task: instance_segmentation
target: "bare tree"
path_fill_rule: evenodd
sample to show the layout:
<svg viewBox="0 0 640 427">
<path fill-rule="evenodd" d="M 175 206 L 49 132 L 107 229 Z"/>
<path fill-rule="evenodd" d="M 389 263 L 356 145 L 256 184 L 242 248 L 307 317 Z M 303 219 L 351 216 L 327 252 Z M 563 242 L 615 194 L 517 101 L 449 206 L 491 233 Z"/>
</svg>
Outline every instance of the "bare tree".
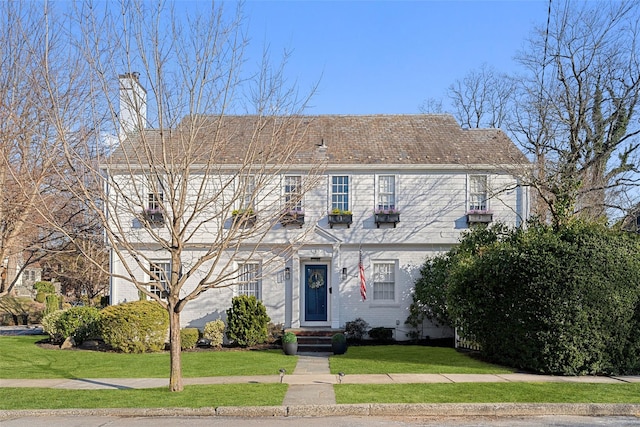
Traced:
<svg viewBox="0 0 640 427">
<path fill-rule="evenodd" d="M 103 228 L 114 261 L 110 273 L 113 280 L 129 284 L 167 309 L 170 321 L 170 391 L 182 391 L 180 317 L 185 306 L 208 290 L 242 283 L 245 275 L 235 259 L 248 259 L 261 251 L 262 276 L 281 268 L 282 258 L 305 238 L 303 229 L 281 229 L 277 243 L 264 240 L 290 211 L 299 208 L 303 193 L 317 185 L 318 172 L 323 166 L 322 146 L 302 147 L 308 118 L 300 115 L 307 98 L 298 99 L 295 88 L 286 86 L 282 66 L 270 67 L 268 50 L 255 70 L 246 62 L 241 9 L 230 14 L 219 5 L 198 3 L 193 14 L 176 15 L 170 7 L 128 0 L 117 7 L 107 3 L 100 11 L 88 4 L 76 10 L 82 36 L 79 44 L 96 79 L 91 84 L 94 134 L 61 133 L 69 163 L 77 173 L 62 175 L 78 199 L 86 201 Z M 113 141 L 113 146 L 97 165 L 85 155 L 93 151 L 90 145 L 101 146 Z M 120 92 L 119 103 L 113 98 Z"/>
<path fill-rule="evenodd" d="M 67 194 L 61 192 L 60 180 L 55 172 L 64 160 L 60 149 L 61 141 L 58 134 L 65 118 L 73 117 L 77 121 L 79 116 L 74 108 L 82 95 L 77 90 L 75 76 L 80 76 L 62 38 L 61 22 L 54 19 L 46 4 L 18 2 L 2 2 L 0 9 L 0 201 L 0 295 L 10 293 L 24 268 L 41 260 L 59 246 L 61 234 L 50 226 L 49 217 L 56 217 L 56 223 L 63 224 L 77 214 L 69 209 Z"/>
<path fill-rule="evenodd" d="M 502 128 L 508 117 L 510 101 L 515 90 L 515 82 L 506 75 L 500 74 L 491 67 L 485 64 L 479 70 L 470 72 L 461 80 L 456 80 L 448 89 L 447 95 L 451 101 L 455 111 L 454 115 L 463 127 L 470 128 Z"/>
<path fill-rule="evenodd" d="M 640 129 L 637 124 L 636 107 L 640 93 L 640 64 L 638 56 L 637 19 L 639 8 L 636 2 L 561 4 L 551 11 L 548 28 L 538 30 L 538 36 L 531 40 L 529 49 L 518 60 L 529 69 L 529 79 L 522 79 L 526 103 L 525 110 L 533 111 L 535 115 L 521 114 L 512 127 L 516 135 L 522 130 L 535 129 L 520 142 L 531 151 L 545 158 L 538 166 L 546 168 L 539 174 L 546 179 L 537 182 L 543 194 L 549 195 L 548 203 L 552 216 L 557 220 L 578 214 L 593 218 L 604 217 L 607 208 L 612 206 L 609 197 L 637 182 L 637 168 L 634 160 L 638 147 L 636 137 Z"/>
<path fill-rule="evenodd" d="M 640 91 L 640 64 L 638 54 L 638 3 L 629 1 L 611 2 L 565 2 L 550 4 L 548 25 L 536 29 L 527 47 L 516 59 L 526 70 L 525 74 L 516 76 L 501 75 L 487 66 L 471 72 L 450 87 L 448 93 L 458 120 L 466 127 L 501 127 L 518 142 L 534 162 L 534 171 L 525 180 L 537 189 L 537 202 L 532 209 L 540 218 L 561 221 L 575 215 L 596 218 L 603 217 L 610 208 L 625 209 L 619 203 L 625 190 L 637 185 L 638 119 L 636 108 Z"/>
</svg>

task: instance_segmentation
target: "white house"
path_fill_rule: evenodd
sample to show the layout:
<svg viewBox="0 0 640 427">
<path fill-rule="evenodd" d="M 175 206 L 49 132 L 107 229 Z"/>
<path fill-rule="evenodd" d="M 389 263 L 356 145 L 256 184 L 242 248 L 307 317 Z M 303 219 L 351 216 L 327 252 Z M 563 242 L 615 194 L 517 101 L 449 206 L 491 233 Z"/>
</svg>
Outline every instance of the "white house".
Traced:
<svg viewBox="0 0 640 427">
<path fill-rule="evenodd" d="M 243 252 L 243 248 L 229 249 L 228 260 L 240 273 L 237 285 L 207 290 L 187 305 L 182 315 L 183 327 L 202 327 L 207 322 L 223 316 L 235 294 L 255 295 L 263 302 L 273 322 L 289 327 L 344 327 L 345 323 L 361 317 L 373 327 L 381 326 L 395 329 L 395 339 L 407 339 L 405 323 L 414 283 L 425 260 L 456 245 L 462 232 L 477 223 L 496 221 L 519 226 L 529 215 L 529 188 L 521 186 L 517 174 L 528 167 L 528 160 L 502 131 L 494 129 L 462 129 L 450 115 L 381 115 L 359 116 L 324 115 L 298 118 L 304 127 L 294 138 L 301 143 L 302 153 L 290 158 L 291 166 L 274 172 L 275 191 L 284 202 L 274 202 L 273 197 L 253 197 L 252 201 L 235 200 L 232 205 L 239 209 L 251 206 L 258 218 L 277 214 L 276 208 L 304 209 L 304 215 L 282 217 L 259 225 L 268 229 L 260 243 Z M 114 255 L 112 261 L 111 302 L 117 303 L 139 299 L 138 293 L 132 283 L 117 276 L 135 275 L 139 281 L 153 282 L 142 269 L 126 269 L 122 259 Z M 154 262 L 150 269 L 169 271 L 170 258 L 156 247 L 137 219 L 133 216 L 121 232 L 138 236 L 138 244 Z M 228 141 L 241 151 L 246 134 L 242 129 L 252 129 L 257 118 L 253 116 L 215 118 L 210 120 L 226 120 Z M 234 220 L 229 218 L 224 224 L 199 229 L 196 240 L 200 244 L 184 250 L 184 259 L 197 259 L 196 253 L 214 241 Z M 216 158 L 221 167 L 216 174 L 226 175 L 225 180 L 249 187 L 246 176 L 237 176 L 238 159 L 221 149 Z M 115 180 L 122 169 L 115 167 L 128 151 L 126 147 L 115 153 L 106 172 Z M 152 213 L 169 196 L 150 193 L 145 203 Z M 453 332 L 430 325 L 422 333 L 432 338 L 451 336 Z M 366 300 L 361 295 L 360 262 L 366 283 Z M 293 241 L 288 250 L 276 251 L 283 243 Z M 150 139 L 158 130 L 144 131 Z M 161 292 L 158 283 L 148 285 Z M 313 183 L 302 192 L 305 182 Z M 190 187 L 196 192 L 201 183 Z M 157 229 L 162 230 L 162 215 Z"/>
</svg>

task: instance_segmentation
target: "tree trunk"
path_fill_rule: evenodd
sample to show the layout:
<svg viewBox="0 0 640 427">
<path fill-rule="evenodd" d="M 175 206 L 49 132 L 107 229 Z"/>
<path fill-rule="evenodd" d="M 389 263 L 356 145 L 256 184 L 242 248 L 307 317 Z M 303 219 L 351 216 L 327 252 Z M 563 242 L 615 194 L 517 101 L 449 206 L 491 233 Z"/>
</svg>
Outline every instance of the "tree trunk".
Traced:
<svg viewBox="0 0 640 427">
<path fill-rule="evenodd" d="M 181 347 L 180 324 L 180 312 L 176 312 L 174 306 L 173 308 L 170 304 L 169 309 L 170 333 L 170 380 L 169 385 L 170 391 L 174 392 L 183 390 L 183 386 L 181 364 Z"/>
</svg>

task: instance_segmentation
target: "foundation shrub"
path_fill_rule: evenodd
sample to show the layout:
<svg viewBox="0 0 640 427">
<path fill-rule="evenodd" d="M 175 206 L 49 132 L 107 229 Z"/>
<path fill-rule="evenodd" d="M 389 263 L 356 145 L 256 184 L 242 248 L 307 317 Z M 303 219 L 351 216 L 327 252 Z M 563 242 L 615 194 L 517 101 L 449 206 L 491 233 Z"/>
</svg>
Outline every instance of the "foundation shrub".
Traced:
<svg viewBox="0 0 640 427">
<path fill-rule="evenodd" d="M 216 319 L 216 320 L 206 323 L 204 327 L 203 334 L 203 338 L 204 338 L 210 341 L 210 345 L 214 347 L 221 347 L 223 343 L 225 326 L 224 322 L 220 319 Z"/>
<path fill-rule="evenodd" d="M 167 311 L 159 304 L 153 301 L 134 301 L 107 307 L 102 310 L 100 326 L 101 334 L 104 342 L 116 350 L 126 353 L 139 353 L 159 351 L 163 349 L 168 333 L 169 320 Z"/>
<path fill-rule="evenodd" d="M 195 348 L 198 342 L 200 335 L 200 331 L 196 328 L 184 328 L 180 330 L 181 340 L 181 350 L 191 349 Z"/>
<path fill-rule="evenodd" d="M 227 326 L 226 335 L 232 342 L 239 346 L 244 347 L 253 346 L 257 344 L 263 343 L 267 340 L 268 334 L 267 325 L 270 319 L 262 302 L 256 299 L 255 296 L 247 296 L 243 295 L 232 298 L 232 305 L 227 311 Z"/>
<path fill-rule="evenodd" d="M 367 333 L 369 326 L 368 322 L 361 318 L 356 318 L 355 320 L 346 322 L 345 325 L 345 334 L 347 338 L 350 342 L 360 342 Z"/>
<path fill-rule="evenodd" d="M 55 311 L 45 316 L 42 321 L 44 331 L 49 335 L 52 342 L 56 343 L 60 343 L 69 337 L 73 338 L 76 344 L 80 344 L 88 339 L 100 337 L 100 313 L 98 309 L 94 307 L 73 307 L 65 310 Z"/>
</svg>

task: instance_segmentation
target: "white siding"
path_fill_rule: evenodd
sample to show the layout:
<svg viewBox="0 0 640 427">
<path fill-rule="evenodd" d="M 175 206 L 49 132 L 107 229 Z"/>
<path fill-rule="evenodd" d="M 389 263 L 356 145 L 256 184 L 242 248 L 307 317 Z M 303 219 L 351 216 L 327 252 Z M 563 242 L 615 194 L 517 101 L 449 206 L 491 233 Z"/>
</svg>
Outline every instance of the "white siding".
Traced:
<svg viewBox="0 0 640 427">
<path fill-rule="evenodd" d="M 494 220 L 513 226 L 528 216 L 528 190 L 516 187 L 516 179 L 507 175 L 484 171 L 442 170 L 418 170 L 386 169 L 378 171 L 355 167 L 351 169 L 329 169 L 319 184 L 304 195 L 305 223 L 302 229 L 295 227 L 285 228 L 276 223 L 270 231 L 265 246 L 282 244 L 306 232 L 305 243 L 290 259 L 279 259 L 267 265 L 271 253 L 258 254 L 250 259 L 262 263 L 262 299 L 273 322 L 297 327 L 303 321 L 303 279 L 300 272 L 303 264 L 315 260 L 328 266 L 329 284 L 333 289 L 328 302 L 328 325 L 342 328 L 346 322 L 361 317 L 373 327 L 382 326 L 396 329 L 395 339 L 404 340 L 409 329 L 403 324 L 407 317 L 414 283 L 426 258 L 448 250 L 457 243 L 461 232 L 468 229 L 466 218 L 468 192 L 467 181 L 469 174 L 487 174 L 489 186 L 489 207 L 494 214 Z M 220 317 L 224 319 L 234 293 L 233 287 L 208 290 L 196 300 L 187 304 L 182 316 L 183 326 L 203 327 L 205 323 Z M 379 174 L 395 176 L 396 194 L 396 208 L 400 210 L 400 221 L 395 228 L 389 225 L 376 226 L 374 219 L 376 178 Z M 349 228 L 341 226 L 329 227 L 327 213 L 330 207 L 330 175 L 349 175 L 350 207 L 353 213 L 353 223 Z M 395 301 L 379 302 L 373 299 L 372 264 L 377 260 L 396 262 L 396 276 Z M 261 191 L 255 207 L 259 217 L 277 214 L 282 207 L 281 177 L 273 176 Z M 112 303 L 139 299 L 137 290 L 123 279 L 113 278 Z M 121 208 L 118 220 L 131 223 L 130 229 L 124 229 L 143 242 L 150 241 L 146 230 L 135 225 L 135 212 Z M 359 249 L 363 254 L 369 298 L 363 302 L 360 297 L 358 271 Z M 198 242 L 212 242 L 221 228 L 219 222 L 214 221 L 198 232 Z M 431 325 L 425 329 L 424 335 L 436 338 L 453 333 Z M 230 203 L 234 195 L 229 191 L 221 203 L 211 203 L 210 214 L 214 216 L 216 207 Z M 126 272 L 115 256 L 112 268 L 113 274 L 126 276 Z M 198 257 L 198 251 L 185 252 L 185 262 Z M 284 279 L 284 267 L 290 267 L 291 279 Z M 206 189 L 219 188 L 220 184 L 208 183 Z M 193 287 L 198 279 L 196 274 L 187 287 Z M 142 271 L 134 270 L 137 279 L 143 279 Z M 200 182 L 190 185 L 192 192 L 200 186 Z M 347 268 L 347 279 L 341 277 L 343 268 Z M 216 180 L 223 181 L 230 178 L 217 176 Z M 156 260 L 161 254 L 150 252 Z M 195 203 L 196 197 L 190 197 L 190 202 Z"/>
</svg>

